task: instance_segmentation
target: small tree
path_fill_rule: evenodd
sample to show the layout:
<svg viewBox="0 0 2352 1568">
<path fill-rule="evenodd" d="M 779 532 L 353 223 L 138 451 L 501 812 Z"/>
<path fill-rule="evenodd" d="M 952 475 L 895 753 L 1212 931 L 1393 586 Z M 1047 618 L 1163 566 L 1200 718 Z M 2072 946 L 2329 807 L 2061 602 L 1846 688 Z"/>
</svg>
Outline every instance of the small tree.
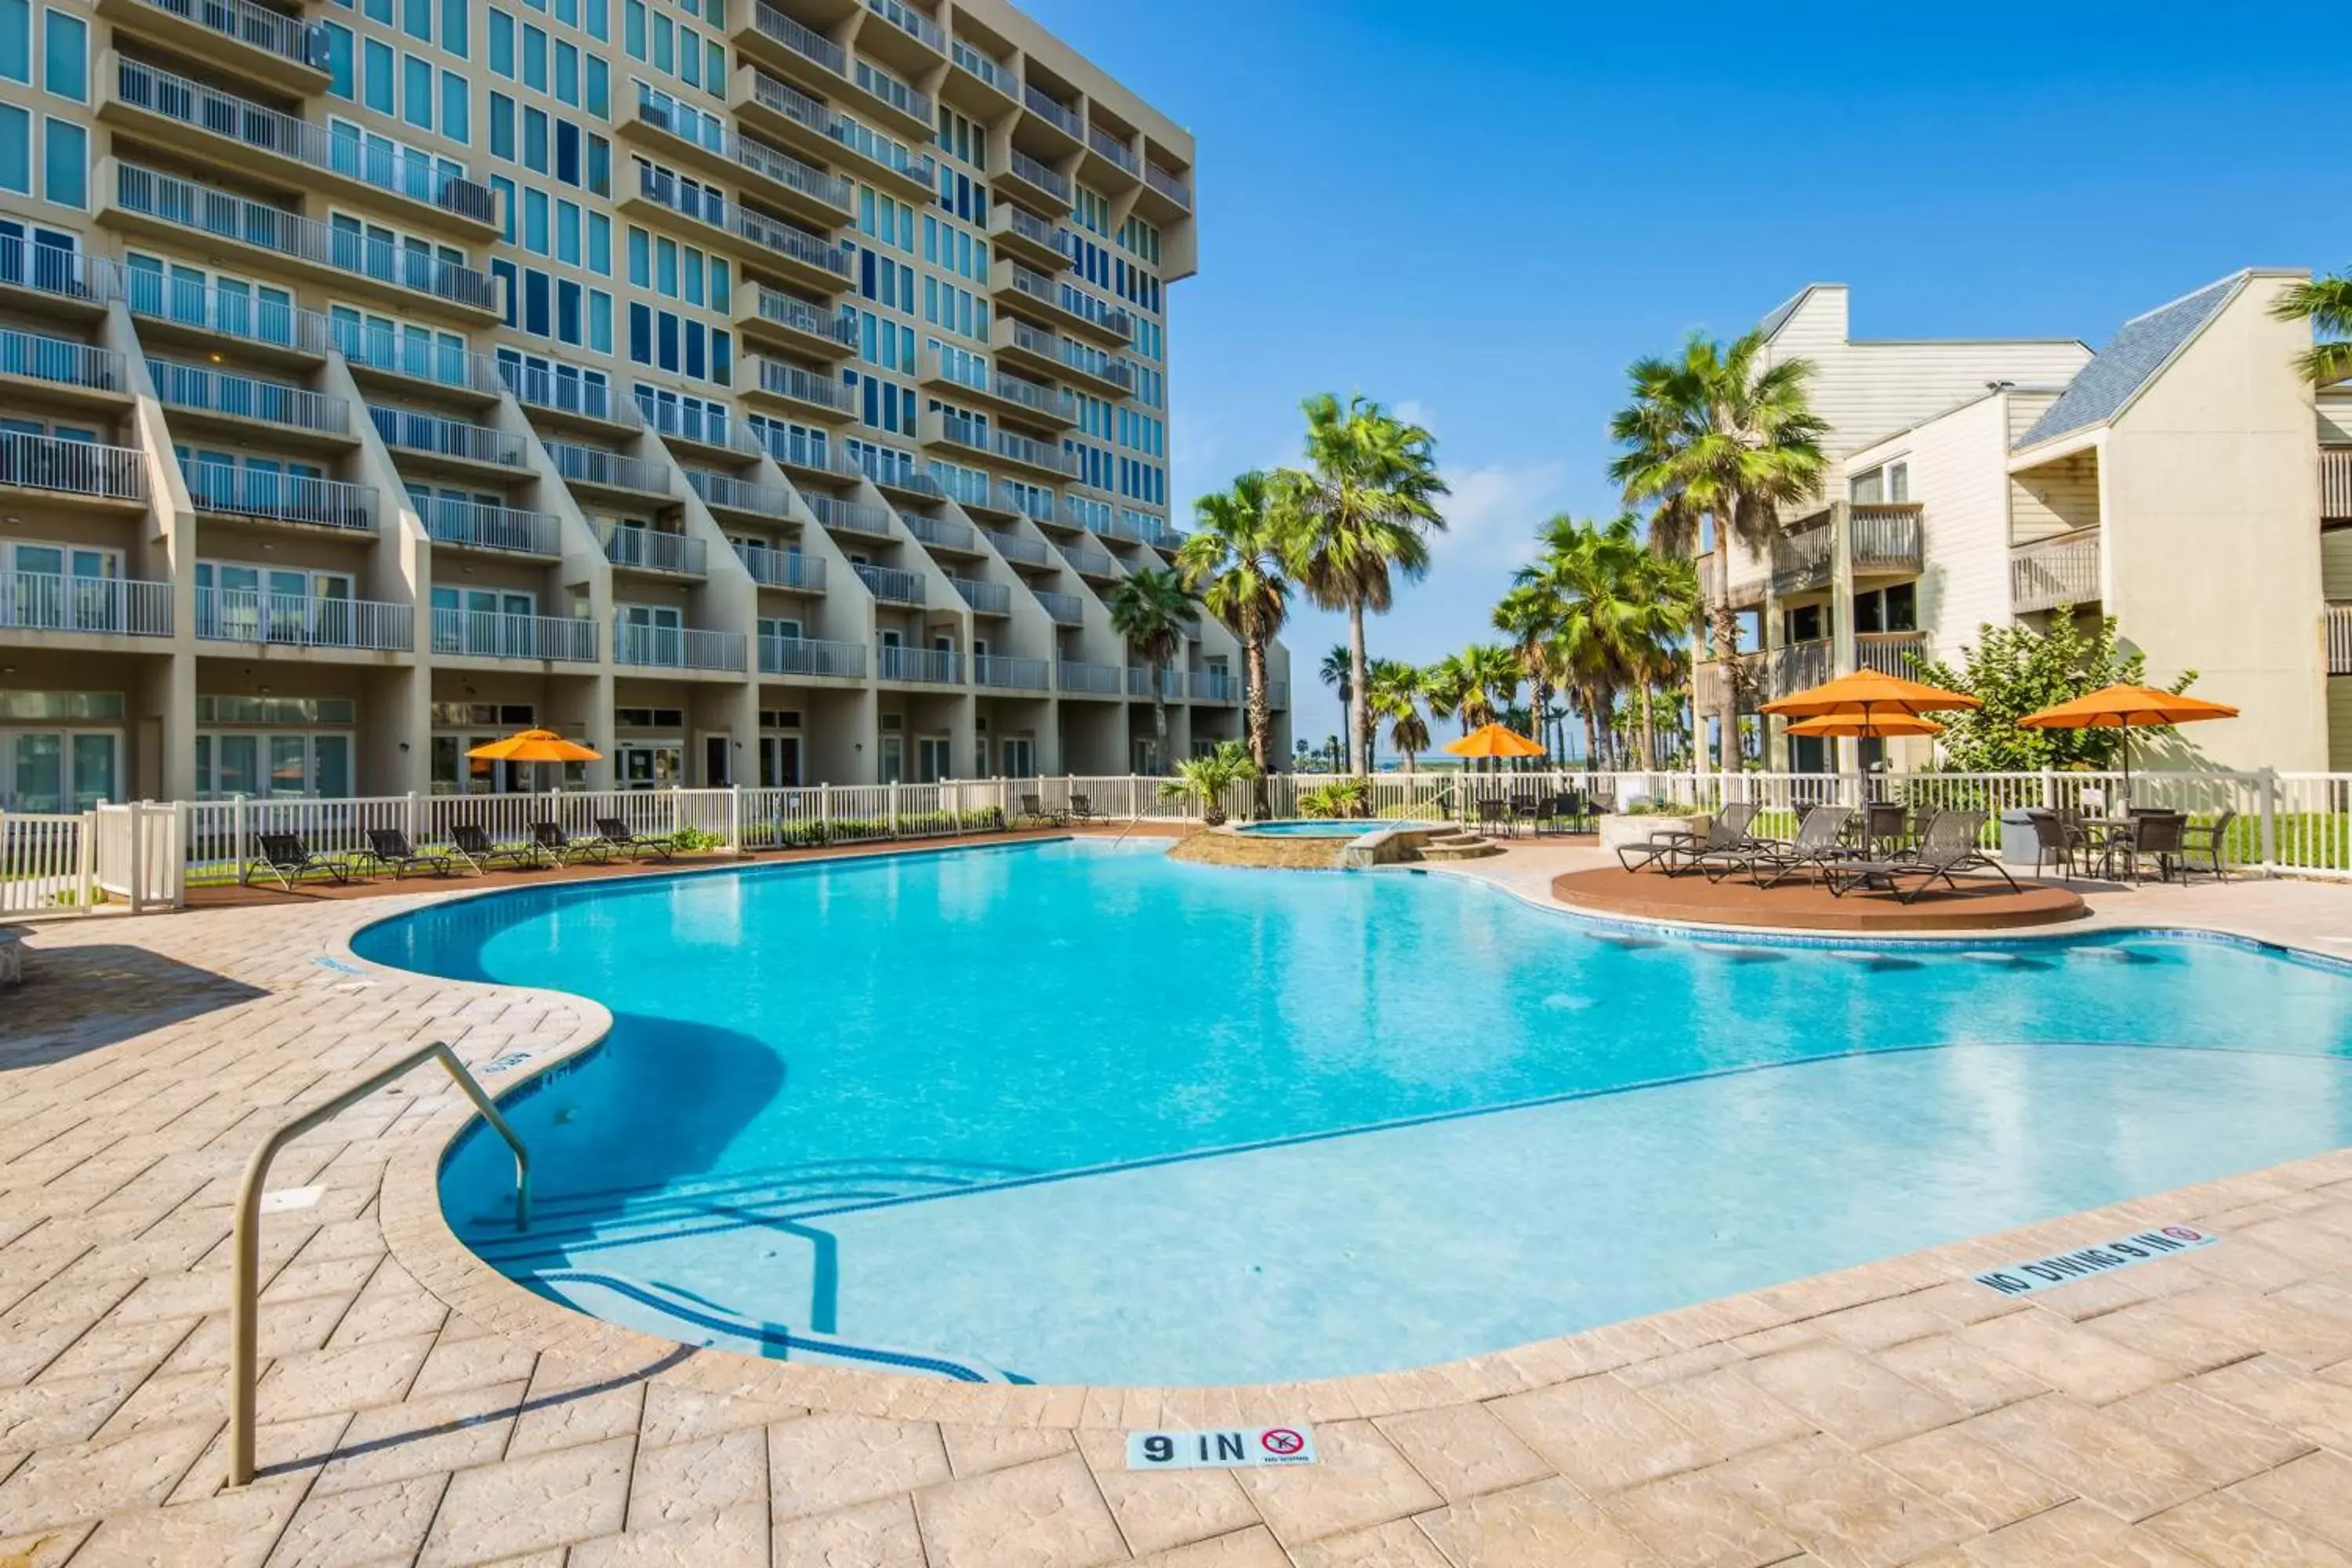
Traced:
<svg viewBox="0 0 2352 1568">
<path fill-rule="evenodd" d="M 1174 776 L 1160 783 L 1160 795 L 1164 799 L 1183 799 L 1198 805 L 1206 826 L 1221 826 L 1227 818 L 1223 802 L 1231 787 L 1260 777 L 1260 771 L 1244 742 L 1226 740 L 1207 756 L 1193 757 L 1177 764 Z"/>
<path fill-rule="evenodd" d="M 1940 742 L 1947 765 L 1958 772 L 2033 772 L 2042 768 L 2111 767 L 2119 755 L 2121 731 L 2114 729 L 2047 730 L 2020 728 L 2016 721 L 2032 712 L 2118 683 L 2142 683 L 2145 656 L 2116 647 L 2115 617 L 2105 617 L 2087 634 L 2076 626 L 2070 606 L 2061 605 L 2052 615 L 2052 629 L 2045 635 L 2024 626 L 1980 625 L 1976 645 L 1965 649 L 1958 670 L 1940 660 L 1918 661 L 1916 678 L 1933 685 L 1975 696 L 1984 703 L 1982 709 L 1937 713 L 1946 729 Z M 2183 691 L 2196 677 L 2192 670 L 2167 689 Z M 2170 730 L 2141 729 L 2137 735 L 2168 734 Z"/>
</svg>

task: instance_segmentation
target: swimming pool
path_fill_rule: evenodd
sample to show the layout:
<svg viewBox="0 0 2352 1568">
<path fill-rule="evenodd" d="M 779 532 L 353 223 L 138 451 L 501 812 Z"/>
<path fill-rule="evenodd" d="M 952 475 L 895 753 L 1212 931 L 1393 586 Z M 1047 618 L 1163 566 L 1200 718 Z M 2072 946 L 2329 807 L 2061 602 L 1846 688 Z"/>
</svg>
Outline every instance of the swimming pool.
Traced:
<svg viewBox="0 0 2352 1568">
<path fill-rule="evenodd" d="M 1269 837 L 1354 837 L 1390 828 L 1427 826 L 1426 824 L 1399 820 L 1378 819 L 1374 820 L 1289 820 L 1255 823 L 1240 826 L 1237 831 L 1247 835 Z"/>
<path fill-rule="evenodd" d="M 1540 910 L 1465 879 L 1398 872 L 1319 878 L 1175 864 L 1150 847 L 1055 843 L 537 889 L 433 906 L 361 932 L 362 957 L 445 975 L 560 987 L 605 1001 L 617 1020 L 607 1045 L 523 1093 L 510 1114 L 534 1152 L 537 1215 L 527 1235 L 510 1227 L 510 1172 L 495 1140 L 467 1137 L 444 1167 L 443 1205 L 468 1245 L 518 1280 L 597 1314 L 695 1343 L 959 1376 L 1107 1384 L 1246 1382 L 1367 1373 L 1491 1350 L 2352 1143 L 2352 980 L 2339 968 L 2214 940 L 2147 935 L 2023 942 L 1957 951 L 1649 937 Z"/>
</svg>

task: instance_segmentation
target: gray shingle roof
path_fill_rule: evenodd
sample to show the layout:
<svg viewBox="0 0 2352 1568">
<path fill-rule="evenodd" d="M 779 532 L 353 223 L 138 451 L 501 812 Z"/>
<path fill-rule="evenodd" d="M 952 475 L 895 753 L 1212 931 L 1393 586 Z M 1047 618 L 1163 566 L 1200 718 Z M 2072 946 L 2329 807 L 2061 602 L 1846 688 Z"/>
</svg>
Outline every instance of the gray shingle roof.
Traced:
<svg viewBox="0 0 2352 1568">
<path fill-rule="evenodd" d="M 1812 290 L 1813 285 L 1810 285 L 1768 314 L 1760 322 L 1758 330 L 1768 340 L 1783 325 Z"/>
<path fill-rule="evenodd" d="M 2125 323 L 2113 339 L 2077 373 L 2063 393 L 2015 444 L 2019 449 L 2104 423 L 2114 417 L 2183 345 L 2214 316 L 2242 281 L 2242 274 L 2227 278 Z"/>
</svg>

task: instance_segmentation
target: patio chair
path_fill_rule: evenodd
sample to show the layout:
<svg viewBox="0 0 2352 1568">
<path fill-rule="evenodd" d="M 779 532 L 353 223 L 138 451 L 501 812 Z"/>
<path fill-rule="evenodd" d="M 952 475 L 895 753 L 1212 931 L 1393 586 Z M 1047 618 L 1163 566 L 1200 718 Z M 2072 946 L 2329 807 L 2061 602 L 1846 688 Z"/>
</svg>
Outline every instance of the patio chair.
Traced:
<svg viewBox="0 0 2352 1568">
<path fill-rule="evenodd" d="M 1900 802 L 1873 802 L 1864 808 L 1862 828 L 1862 847 L 1866 854 L 1874 855 L 1883 844 L 1899 848 L 1907 842 L 1908 808 Z"/>
<path fill-rule="evenodd" d="M 1034 794 L 1024 794 L 1020 796 L 1021 808 L 1014 826 L 1044 825 L 1059 827 L 1068 826 L 1068 814 L 1048 807 L 1044 802 L 1041 795 Z"/>
<path fill-rule="evenodd" d="M 519 844 L 501 844 L 494 841 L 480 824 L 461 822 L 451 828 L 452 851 L 477 873 L 486 872 L 503 860 L 519 867 L 535 864 L 536 857 L 530 846 Z"/>
<path fill-rule="evenodd" d="M 340 864 L 319 858 L 308 849 L 299 835 L 266 833 L 258 836 L 257 855 L 242 868 L 240 884 L 249 885 L 256 871 L 266 871 L 277 878 L 287 890 L 291 890 L 295 880 L 311 871 L 326 870 L 339 885 L 350 882 L 349 871 Z"/>
<path fill-rule="evenodd" d="M 1065 825 L 1068 822 L 1094 823 L 1103 820 L 1094 808 L 1088 795 L 1074 793 L 1069 796 L 1069 804 L 1064 819 Z"/>
<path fill-rule="evenodd" d="M 1749 803 L 1732 803 L 1714 817 L 1705 834 L 1680 829 L 1654 832 L 1644 843 L 1619 847 L 1620 863 L 1629 873 L 1654 864 L 1670 876 L 1690 868 L 1711 855 L 1732 853 L 1753 842 L 1748 830 L 1759 808 Z"/>
<path fill-rule="evenodd" d="M 633 854 L 641 859 L 649 855 L 667 862 L 674 857 L 675 844 L 671 836 L 650 836 L 635 833 L 623 817 L 596 817 L 593 822 L 596 832 L 594 838 L 581 842 L 603 845 L 609 852 Z"/>
<path fill-rule="evenodd" d="M 412 868 L 428 870 L 436 876 L 447 876 L 450 858 L 438 852 L 420 851 L 414 846 L 405 832 L 394 829 L 368 829 L 369 847 L 353 857 L 354 861 L 364 864 L 372 876 L 390 868 L 398 881 Z"/>
<path fill-rule="evenodd" d="M 1800 873 L 1822 875 L 1836 861 L 1859 858 L 1859 852 L 1841 839 L 1853 814 L 1851 808 L 1829 803 L 1810 806 L 1791 840 L 1753 839 L 1740 848 L 1725 855 L 1707 857 L 1702 868 L 1711 882 L 1718 882 L 1736 871 L 1745 870 L 1759 888 L 1769 888 Z"/>
<path fill-rule="evenodd" d="M 2012 892 L 2018 890 L 2013 879 L 1999 861 L 1986 854 L 1978 842 L 1987 814 L 1974 811 L 1940 811 L 1913 854 L 1906 858 L 1850 859 L 1829 869 L 1826 877 L 1832 893 L 1841 897 L 1856 888 L 1878 881 L 1907 906 L 1938 880 L 1958 892 L 1957 874 L 1985 869 L 2000 877 Z M 1904 879 L 1917 878 L 1916 885 L 1905 891 L 1901 884 Z"/>
<path fill-rule="evenodd" d="M 1491 798 L 1476 801 L 1475 807 L 1475 822 L 1481 830 L 1497 829 L 1506 836 L 1516 836 L 1517 828 L 1510 803 L 1503 799 Z"/>
<path fill-rule="evenodd" d="M 2136 815 L 2128 832 L 2111 835 L 2107 842 L 2106 858 L 2111 873 L 2119 863 L 2134 883 L 2144 885 L 2147 861 L 2152 858 L 2157 864 L 2160 880 L 2169 881 L 2174 863 L 2184 856 L 2188 821 L 2184 813 L 2153 811 Z"/>
<path fill-rule="evenodd" d="M 1519 823 L 1526 824 L 1531 836 L 1541 836 L 1547 801 L 1539 795 L 1514 795 L 1510 801 L 1510 811 L 1515 829 Z"/>
<path fill-rule="evenodd" d="M 2188 822 L 2183 828 L 2181 851 L 2179 863 L 2185 882 L 2200 858 L 2205 862 L 2203 868 L 2219 880 L 2227 880 L 2226 853 L 2228 830 L 2239 813 L 2233 809 L 2223 811 L 2216 820 L 2208 824 Z"/>
<path fill-rule="evenodd" d="M 1550 798 L 1548 820 L 1560 824 L 1560 832 L 1576 832 L 1577 824 L 1590 821 L 1591 806 L 1588 799 L 1582 793 L 1571 791 L 1554 795 Z"/>
<path fill-rule="evenodd" d="M 599 838 L 572 838 L 558 822 L 541 819 L 531 824 L 532 848 L 560 867 L 568 865 L 579 858 L 601 864 L 609 859 L 610 847 Z"/>
<path fill-rule="evenodd" d="M 2071 878 L 2079 874 L 2077 853 L 2088 853 L 2087 837 L 2079 827 L 2069 827 L 2058 813 L 2035 809 L 2028 814 L 2036 839 L 2035 874 L 2039 876 L 2045 864 L 2058 868 L 2063 877 Z"/>
</svg>

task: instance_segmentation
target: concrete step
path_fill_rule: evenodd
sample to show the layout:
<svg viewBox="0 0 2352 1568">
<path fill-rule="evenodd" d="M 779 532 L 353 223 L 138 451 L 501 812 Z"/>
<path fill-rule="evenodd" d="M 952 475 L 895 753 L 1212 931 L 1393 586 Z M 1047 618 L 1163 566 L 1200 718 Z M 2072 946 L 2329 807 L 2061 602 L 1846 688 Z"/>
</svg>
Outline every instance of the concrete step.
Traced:
<svg viewBox="0 0 2352 1568">
<path fill-rule="evenodd" d="M 1431 841 L 1422 847 L 1421 858 L 1435 861 L 1460 860 L 1493 857 L 1503 853 L 1503 847 L 1485 838 L 1475 836 L 1459 836 L 1449 838 Z"/>
</svg>

